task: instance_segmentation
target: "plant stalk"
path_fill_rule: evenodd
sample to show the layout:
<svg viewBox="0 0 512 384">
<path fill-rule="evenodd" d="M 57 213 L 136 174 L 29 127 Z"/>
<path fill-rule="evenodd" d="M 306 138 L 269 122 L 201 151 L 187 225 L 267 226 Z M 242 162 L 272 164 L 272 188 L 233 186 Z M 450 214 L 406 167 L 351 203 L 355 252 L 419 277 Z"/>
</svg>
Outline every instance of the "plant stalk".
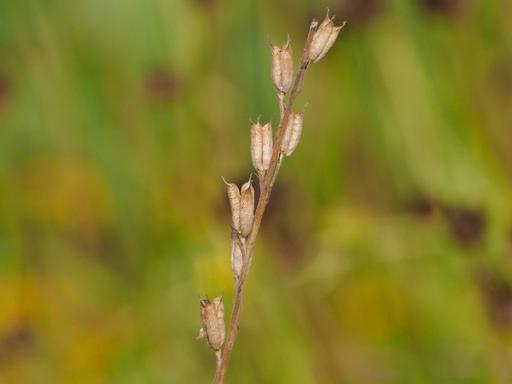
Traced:
<svg viewBox="0 0 512 384">
<path fill-rule="evenodd" d="M 313 36 L 318 27 L 318 23 L 314 20 L 310 26 L 309 31 L 301 59 L 300 66 L 295 75 L 292 87 L 285 105 L 281 110 L 281 119 L 276 134 L 276 138 L 269 167 L 260 181 L 260 194 L 254 217 L 253 225 L 246 242 L 243 254 L 243 265 L 240 277 L 236 282 L 236 288 L 233 308 L 227 332 L 227 335 L 220 361 L 217 365 L 214 381 L 215 384 L 223 384 L 239 328 L 243 295 L 243 290 L 253 257 L 253 251 L 255 243 L 260 227 L 271 193 L 273 185 L 280 167 L 281 157 L 281 147 L 288 120 L 294 104 L 302 88 L 305 74 L 309 64 L 308 54 Z"/>
</svg>

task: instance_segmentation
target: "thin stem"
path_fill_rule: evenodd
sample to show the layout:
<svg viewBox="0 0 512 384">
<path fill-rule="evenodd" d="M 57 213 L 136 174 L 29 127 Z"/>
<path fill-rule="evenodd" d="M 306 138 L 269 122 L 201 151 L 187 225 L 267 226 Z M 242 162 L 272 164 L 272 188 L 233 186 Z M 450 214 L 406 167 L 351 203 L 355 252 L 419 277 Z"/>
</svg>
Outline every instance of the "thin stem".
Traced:
<svg viewBox="0 0 512 384">
<path fill-rule="evenodd" d="M 222 360 L 222 352 L 223 351 L 219 350 L 215 352 L 216 357 L 216 361 L 217 369 L 220 365 Z"/>
<path fill-rule="evenodd" d="M 310 26 L 309 31 L 303 52 L 299 68 L 294 78 L 292 88 L 283 111 L 279 126 L 276 133 L 276 138 L 269 167 L 260 183 L 260 194 L 258 203 L 256 209 L 252 229 L 247 239 L 243 256 L 244 260 L 241 275 L 236 284 L 236 289 L 233 308 L 228 328 L 227 335 L 220 364 L 218 364 L 215 376 L 214 383 L 219 384 L 223 383 L 239 328 L 244 285 L 253 257 L 253 250 L 263 216 L 269 200 L 274 182 L 281 162 L 281 147 L 284 136 L 284 133 L 293 105 L 301 90 L 305 74 L 309 64 L 308 53 L 314 32 L 317 30 L 318 23 L 314 20 Z"/>
</svg>

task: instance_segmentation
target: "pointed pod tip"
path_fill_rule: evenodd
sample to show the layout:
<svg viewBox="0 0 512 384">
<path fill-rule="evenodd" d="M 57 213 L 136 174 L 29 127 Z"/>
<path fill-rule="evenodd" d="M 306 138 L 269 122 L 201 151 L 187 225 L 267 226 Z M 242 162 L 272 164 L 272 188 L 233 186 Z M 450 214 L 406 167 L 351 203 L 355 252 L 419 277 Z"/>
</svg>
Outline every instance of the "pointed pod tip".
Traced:
<svg viewBox="0 0 512 384">
<path fill-rule="evenodd" d="M 335 19 L 336 15 L 330 15 L 330 8 L 327 7 L 326 10 L 326 14 L 324 19 L 322 23 L 332 22 Z"/>
<path fill-rule="evenodd" d="M 228 182 L 222 175 L 221 178 L 225 185 L 229 187 L 232 186 L 236 186 L 236 184 Z"/>
<path fill-rule="evenodd" d="M 289 33 L 288 32 L 287 39 L 287 40 L 284 46 L 283 45 L 283 49 L 288 49 L 290 47 L 291 43 L 291 38 Z"/>
<path fill-rule="evenodd" d="M 197 337 L 196 336 L 196 340 L 198 340 L 205 339 L 207 335 L 205 330 L 204 327 L 201 327 L 199 331 L 199 333 Z"/>
<path fill-rule="evenodd" d="M 248 181 L 243 184 L 240 190 L 241 190 L 241 193 L 244 193 L 248 189 L 252 187 L 252 179 L 253 173 L 251 173 Z"/>
</svg>

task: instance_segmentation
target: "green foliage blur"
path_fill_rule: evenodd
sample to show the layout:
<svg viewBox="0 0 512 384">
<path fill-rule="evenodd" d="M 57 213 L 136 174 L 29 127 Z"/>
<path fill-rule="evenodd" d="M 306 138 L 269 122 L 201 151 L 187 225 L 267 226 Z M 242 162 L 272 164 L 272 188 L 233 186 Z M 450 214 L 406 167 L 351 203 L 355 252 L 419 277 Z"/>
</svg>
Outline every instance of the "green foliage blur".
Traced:
<svg viewBox="0 0 512 384">
<path fill-rule="evenodd" d="M 296 0 L 0 0 L 0 384 L 74 383 L 210 383 L 213 376 L 215 359 L 205 342 L 195 340 L 200 324 L 198 297 L 224 295 L 228 314 L 232 305 L 233 287 L 229 262 L 230 246 L 229 214 L 221 176 L 240 183 L 252 172 L 249 153 L 249 119 L 278 120 L 278 108 L 270 76 L 269 40 L 282 44 L 290 33 L 297 60 L 311 19 L 322 19 L 327 7 L 347 24 L 331 53 L 310 68 L 298 108 L 307 105 L 303 138 L 295 154 L 284 162 L 260 235 L 245 298 L 241 326 L 228 376 L 228 383 L 468 384 L 512 383 L 512 2 L 503 0 L 372 0 L 318 1 Z"/>
</svg>

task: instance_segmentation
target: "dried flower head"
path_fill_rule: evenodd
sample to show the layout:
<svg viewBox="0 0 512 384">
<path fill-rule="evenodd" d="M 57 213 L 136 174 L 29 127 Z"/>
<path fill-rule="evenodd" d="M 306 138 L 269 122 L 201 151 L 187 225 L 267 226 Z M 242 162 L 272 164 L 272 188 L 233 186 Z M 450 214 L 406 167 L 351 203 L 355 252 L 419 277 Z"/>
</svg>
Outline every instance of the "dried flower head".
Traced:
<svg viewBox="0 0 512 384">
<path fill-rule="evenodd" d="M 251 124 L 251 156 L 253 164 L 259 174 L 263 174 L 265 170 L 267 170 L 269 166 L 272 153 L 273 141 L 272 134 L 273 134 L 271 122 L 262 126 L 259 122 Z"/>
<path fill-rule="evenodd" d="M 322 59 L 330 49 L 336 40 L 340 31 L 345 24 L 345 22 L 340 26 L 336 27 L 333 22 L 334 18 L 329 16 L 329 12 L 327 12 L 326 16 L 314 34 L 311 43 L 308 53 L 309 60 L 315 63 Z"/>
<path fill-rule="evenodd" d="M 272 79 L 275 86 L 280 92 L 287 93 L 291 86 L 293 78 L 293 60 L 290 39 L 288 38 L 287 42 L 282 47 L 272 44 L 271 43 L 272 66 Z"/>
<path fill-rule="evenodd" d="M 207 341 L 210 347 L 216 351 L 220 350 L 224 342 L 225 336 L 224 307 L 222 297 L 216 297 L 211 302 L 208 298 L 200 299 L 200 312 L 203 325 L 199 332 L 198 339 L 206 338 Z"/>
<path fill-rule="evenodd" d="M 291 155 L 296 148 L 300 140 L 301 135 L 303 126 L 303 112 L 291 112 L 288 121 L 284 135 L 281 148 L 281 152 L 289 156 Z"/>
</svg>

